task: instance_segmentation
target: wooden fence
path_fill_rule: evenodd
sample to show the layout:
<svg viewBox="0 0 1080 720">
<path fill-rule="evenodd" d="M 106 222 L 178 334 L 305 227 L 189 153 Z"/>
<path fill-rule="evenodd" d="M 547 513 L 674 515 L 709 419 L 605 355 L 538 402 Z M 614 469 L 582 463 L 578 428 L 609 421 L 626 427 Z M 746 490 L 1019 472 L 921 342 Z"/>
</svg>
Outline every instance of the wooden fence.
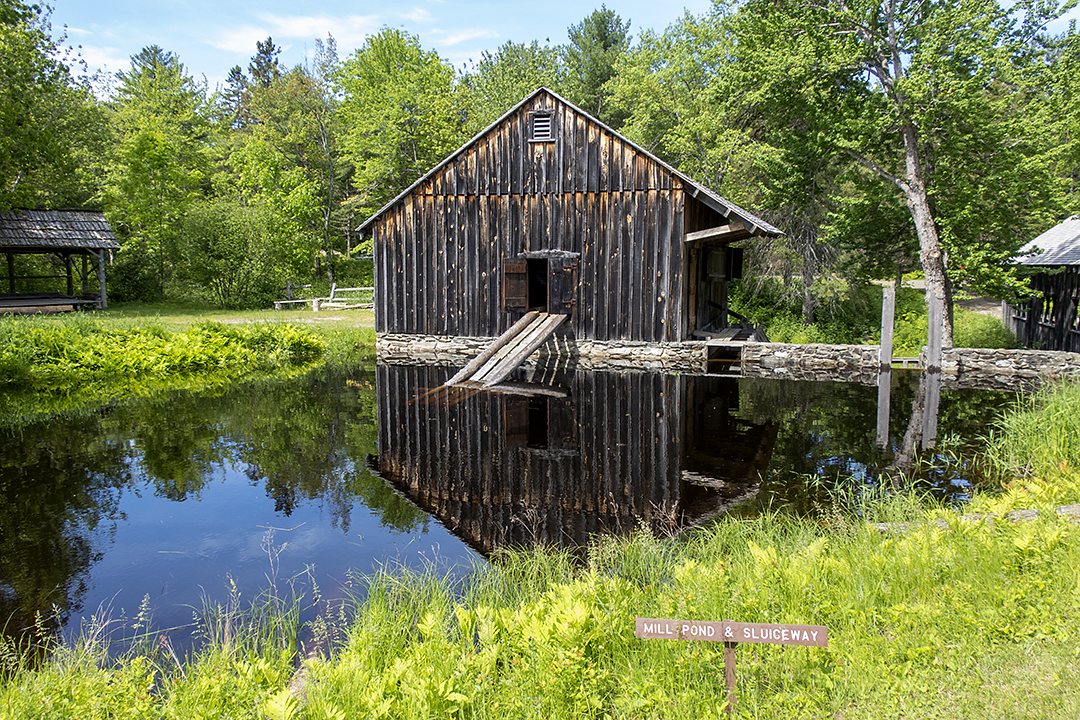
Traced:
<svg viewBox="0 0 1080 720">
<path fill-rule="evenodd" d="M 1026 348 L 1080 352 L 1080 319 L 1078 315 L 1078 301 L 1080 297 L 1080 266 L 1067 266 L 1060 269 L 1037 274 L 1031 278 L 1031 286 L 1035 296 L 1021 306 L 1005 305 L 1004 321 Z"/>
</svg>

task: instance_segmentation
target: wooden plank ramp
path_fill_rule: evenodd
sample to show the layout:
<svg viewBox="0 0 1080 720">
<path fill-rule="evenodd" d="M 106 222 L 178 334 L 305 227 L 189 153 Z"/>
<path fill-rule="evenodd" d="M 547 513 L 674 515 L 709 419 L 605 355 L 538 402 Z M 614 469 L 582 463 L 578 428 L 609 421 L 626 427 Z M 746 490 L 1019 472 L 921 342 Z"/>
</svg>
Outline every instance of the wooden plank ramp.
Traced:
<svg viewBox="0 0 1080 720">
<path fill-rule="evenodd" d="M 551 337 L 568 316 L 561 314 L 550 314 L 533 311 L 528 313 L 504 333 L 445 384 L 449 386 L 459 386 L 491 388 L 503 380 L 538 348 Z"/>
</svg>

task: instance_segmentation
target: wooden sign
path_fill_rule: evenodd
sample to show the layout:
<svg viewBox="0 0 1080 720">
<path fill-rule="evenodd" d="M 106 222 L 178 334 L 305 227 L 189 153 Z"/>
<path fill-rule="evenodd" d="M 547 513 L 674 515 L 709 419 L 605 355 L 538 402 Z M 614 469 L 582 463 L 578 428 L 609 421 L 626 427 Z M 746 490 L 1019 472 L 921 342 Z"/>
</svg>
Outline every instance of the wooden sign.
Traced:
<svg viewBox="0 0 1080 720">
<path fill-rule="evenodd" d="M 735 650 L 738 643 L 774 644 L 821 647 L 828 648 L 828 629 L 824 626 L 735 622 L 730 620 L 720 622 L 670 619 L 636 618 L 635 637 L 646 639 L 674 639 L 724 642 L 725 683 L 728 691 L 727 710 L 729 715 L 734 715 L 736 703 Z"/>
<path fill-rule="evenodd" d="M 636 618 L 636 637 L 650 639 L 675 639 L 746 643 L 828 647 L 828 628 L 823 626 L 751 623 L 728 621 L 723 622 L 667 619 Z"/>
</svg>

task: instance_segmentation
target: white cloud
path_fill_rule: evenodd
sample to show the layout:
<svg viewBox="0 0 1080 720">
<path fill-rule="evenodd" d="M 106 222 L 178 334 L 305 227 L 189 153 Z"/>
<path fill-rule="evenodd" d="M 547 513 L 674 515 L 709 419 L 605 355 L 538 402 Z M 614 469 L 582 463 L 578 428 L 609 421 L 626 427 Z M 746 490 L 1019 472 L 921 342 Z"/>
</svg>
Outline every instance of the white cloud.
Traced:
<svg viewBox="0 0 1080 720">
<path fill-rule="evenodd" d="M 105 46 L 81 45 L 78 49 L 78 53 L 86 63 L 91 73 L 101 70 L 113 72 L 127 68 L 130 64 L 130 56 L 117 48 Z"/>
<path fill-rule="evenodd" d="M 401 14 L 400 17 L 406 20 L 418 23 L 430 23 L 432 20 L 432 16 L 427 10 L 420 8 L 413 8 L 411 11 Z"/>
<path fill-rule="evenodd" d="M 497 38 L 499 34 L 493 30 L 481 28 L 468 29 L 455 31 L 433 30 L 428 35 L 435 36 L 437 44 L 444 46 L 452 46 L 475 39 Z"/>
<path fill-rule="evenodd" d="M 344 17 L 314 16 L 285 16 L 264 14 L 259 16 L 262 25 L 247 25 L 227 31 L 208 41 L 210 45 L 219 49 L 240 54 L 250 54 L 255 47 L 255 43 L 269 36 L 274 38 L 276 44 L 283 45 L 279 40 L 290 39 L 312 40 L 332 34 L 342 48 L 363 45 L 365 37 L 379 28 L 379 17 L 374 15 L 363 16 L 353 15 Z"/>
</svg>

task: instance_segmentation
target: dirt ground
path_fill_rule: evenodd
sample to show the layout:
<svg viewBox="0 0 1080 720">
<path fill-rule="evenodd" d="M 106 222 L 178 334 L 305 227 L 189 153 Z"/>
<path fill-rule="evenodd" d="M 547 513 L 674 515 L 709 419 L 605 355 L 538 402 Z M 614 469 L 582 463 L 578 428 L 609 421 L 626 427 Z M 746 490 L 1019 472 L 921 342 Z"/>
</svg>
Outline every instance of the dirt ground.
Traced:
<svg viewBox="0 0 1080 720">
<path fill-rule="evenodd" d="M 990 298 L 980 297 L 961 300 L 955 300 L 954 305 L 957 308 L 963 308 L 998 318 L 999 320 L 1003 318 L 1001 301 Z M 925 290 L 925 280 L 906 280 L 903 285 L 916 289 Z"/>
<path fill-rule="evenodd" d="M 988 298 L 972 298 L 965 300 L 957 300 L 954 304 L 956 308 L 963 308 L 998 318 L 999 320 L 1003 318 L 1002 307 L 1001 301 Z"/>
</svg>

